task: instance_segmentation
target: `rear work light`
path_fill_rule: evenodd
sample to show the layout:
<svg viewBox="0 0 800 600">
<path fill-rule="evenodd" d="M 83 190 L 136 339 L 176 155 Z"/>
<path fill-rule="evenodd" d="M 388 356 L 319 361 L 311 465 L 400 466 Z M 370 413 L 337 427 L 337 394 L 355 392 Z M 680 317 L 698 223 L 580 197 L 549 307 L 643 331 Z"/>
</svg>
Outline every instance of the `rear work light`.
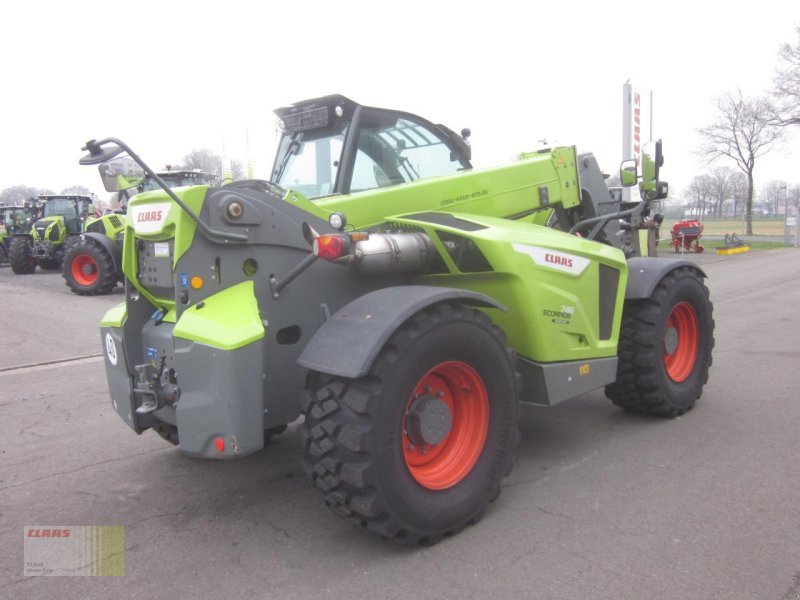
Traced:
<svg viewBox="0 0 800 600">
<path fill-rule="evenodd" d="M 339 258 L 348 254 L 350 250 L 350 237 L 346 234 L 325 234 L 314 239 L 313 244 L 313 252 L 316 257 L 328 260 L 333 260 Z"/>
</svg>

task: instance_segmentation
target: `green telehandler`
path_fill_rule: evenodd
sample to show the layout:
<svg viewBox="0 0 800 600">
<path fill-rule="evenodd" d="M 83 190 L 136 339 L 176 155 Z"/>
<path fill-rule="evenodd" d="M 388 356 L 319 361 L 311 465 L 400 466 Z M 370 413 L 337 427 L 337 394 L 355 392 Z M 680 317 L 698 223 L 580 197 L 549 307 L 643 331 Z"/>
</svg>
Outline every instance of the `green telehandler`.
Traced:
<svg viewBox="0 0 800 600">
<path fill-rule="evenodd" d="M 467 129 L 460 134 L 409 113 L 363 106 L 336 94 L 277 109 L 282 134 L 270 180 L 243 180 L 219 187 L 170 188 L 123 142 L 115 138 L 88 141 L 81 164 L 102 166 L 113 160 L 137 165 L 162 188 L 138 195 L 130 202 L 124 244 L 125 301 L 105 314 L 100 329 L 112 405 L 124 422 L 138 434 L 152 428 L 189 456 L 228 459 L 252 454 L 299 416 L 305 469 L 331 509 L 362 528 L 402 544 L 431 544 L 479 520 L 511 469 L 521 404 L 552 405 L 599 388 L 622 409 L 673 418 L 688 412 L 701 395 L 712 360 L 714 321 L 703 272 L 689 260 L 641 257 L 637 236 L 620 235 L 649 227 L 651 202 L 667 195 L 667 184 L 660 180 L 661 142 L 649 144 L 639 165 L 626 160 L 619 171 L 623 186 L 640 185 L 641 200 L 628 206 L 614 203 L 594 156 L 566 146 L 522 154 L 516 163 L 473 170 Z"/>
</svg>

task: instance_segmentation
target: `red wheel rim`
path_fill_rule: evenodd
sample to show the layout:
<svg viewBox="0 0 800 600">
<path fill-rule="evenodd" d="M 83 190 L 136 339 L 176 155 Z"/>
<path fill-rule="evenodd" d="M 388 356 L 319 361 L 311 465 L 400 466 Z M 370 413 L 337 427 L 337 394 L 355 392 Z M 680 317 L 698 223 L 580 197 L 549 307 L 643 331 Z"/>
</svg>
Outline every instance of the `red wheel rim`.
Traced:
<svg viewBox="0 0 800 600">
<path fill-rule="evenodd" d="M 674 306 L 667 319 L 664 338 L 664 363 L 667 374 L 672 380 L 678 383 L 685 381 L 693 370 L 696 362 L 699 340 L 699 329 L 696 313 L 692 305 L 687 302 L 682 302 Z"/>
<path fill-rule="evenodd" d="M 417 384 L 407 404 L 403 427 L 403 453 L 408 470 L 418 484 L 432 490 L 442 490 L 454 486 L 468 475 L 481 455 L 488 432 L 489 416 L 488 395 L 480 375 L 470 366 L 462 362 L 451 361 L 439 364 L 425 374 Z M 413 443 L 408 434 L 407 416 L 413 402 L 424 393 L 435 396 L 449 406 L 451 418 L 451 429 L 444 439 L 436 445 Z"/>
<path fill-rule="evenodd" d="M 93 257 L 87 254 L 78 254 L 73 260 L 71 267 L 71 271 L 73 278 L 79 285 L 86 286 L 91 286 L 97 280 L 98 274 L 97 264 Z"/>
</svg>

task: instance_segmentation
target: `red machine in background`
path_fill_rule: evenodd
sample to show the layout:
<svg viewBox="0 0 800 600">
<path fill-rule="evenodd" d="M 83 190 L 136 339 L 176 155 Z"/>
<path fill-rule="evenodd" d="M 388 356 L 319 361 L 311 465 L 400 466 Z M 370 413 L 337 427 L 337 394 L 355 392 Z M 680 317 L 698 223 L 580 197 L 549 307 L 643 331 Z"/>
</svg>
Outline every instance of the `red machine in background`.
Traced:
<svg viewBox="0 0 800 600">
<path fill-rule="evenodd" d="M 673 225 L 671 232 L 672 238 L 671 244 L 676 253 L 679 252 L 693 251 L 699 253 L 703 252 L 704 248 L 699 241 L 704 229 L 703 223 L 695 219 L 687 219 L 679 221 Z"/>
</svg>

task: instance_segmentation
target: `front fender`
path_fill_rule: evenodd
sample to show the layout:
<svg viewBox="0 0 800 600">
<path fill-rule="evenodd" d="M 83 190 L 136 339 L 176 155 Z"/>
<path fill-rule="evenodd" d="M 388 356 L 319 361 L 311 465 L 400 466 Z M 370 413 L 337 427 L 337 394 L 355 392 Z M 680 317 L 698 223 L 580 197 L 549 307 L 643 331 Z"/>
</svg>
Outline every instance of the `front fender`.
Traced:
<svg viewBox="0 0 800 600">
<path fill-rule="evenodd" d="M 298 359 L 298 364 L 312 370 L 349 378 L 357 378 L 366 374 L 383 346 L 396 329 L 416 313 L 436 303 L 453 300 L 480 307 L 495 308 L 506 311 L 506 307 L 486 295 L 466 290 L 432 286 L 399 286 L 385 288 L 368 293 L 354 300 L 340 309 L 321 326 L 309 341 Z"/>
<path fill-rule="evenodd" d="M 645 299 L 650 297 L 658 284 L 668 273 L 680 267 L 687 266 L 697 270 L 703 277 L 707 276 L 698 265 L 686 259 L 646 257 L 636 257 L 628 260 L 628 279 L 625 296 L 625 300 L 638 299 Z"/>
</svg>

